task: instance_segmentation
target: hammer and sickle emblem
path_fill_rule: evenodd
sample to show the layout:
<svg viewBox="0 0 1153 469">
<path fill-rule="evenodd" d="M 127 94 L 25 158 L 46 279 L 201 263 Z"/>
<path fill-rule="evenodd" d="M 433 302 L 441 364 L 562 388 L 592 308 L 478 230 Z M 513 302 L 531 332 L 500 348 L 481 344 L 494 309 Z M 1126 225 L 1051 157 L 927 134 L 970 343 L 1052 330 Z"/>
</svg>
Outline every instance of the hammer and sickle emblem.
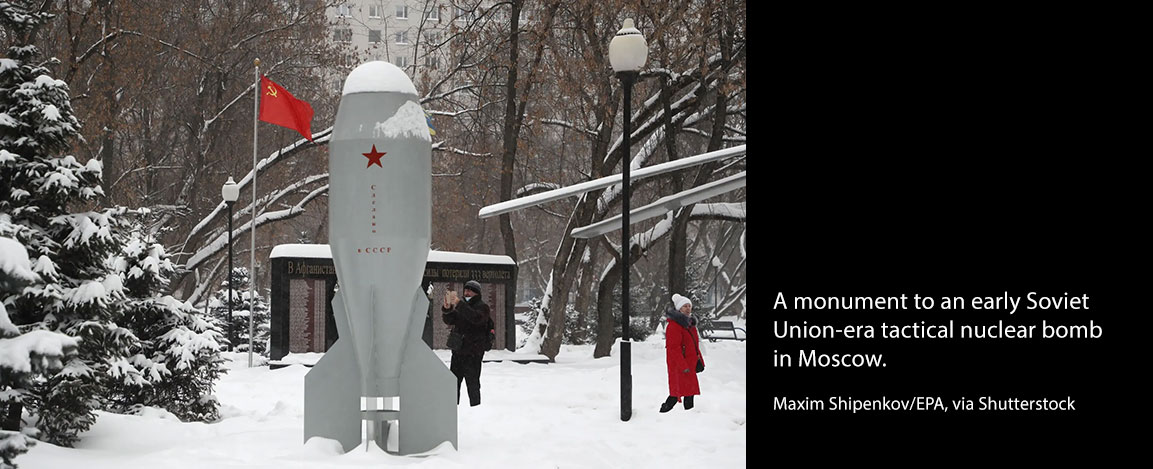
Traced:
<svg viewBox="0 0 1153 469">
<path fill-rule="evenodd" d="M 267 88 L 268 92 L 265 94 L 273 97 L 277 97 L 277 92 L 275 88 L 270 85 Z"/>
</svg>

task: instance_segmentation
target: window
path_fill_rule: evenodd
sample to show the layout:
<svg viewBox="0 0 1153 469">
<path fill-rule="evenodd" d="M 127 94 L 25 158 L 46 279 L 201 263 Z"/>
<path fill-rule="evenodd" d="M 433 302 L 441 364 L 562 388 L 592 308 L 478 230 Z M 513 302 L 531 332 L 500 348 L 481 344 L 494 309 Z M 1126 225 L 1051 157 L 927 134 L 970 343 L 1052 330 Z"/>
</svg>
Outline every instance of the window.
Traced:
<svg viewBox="0 0 1153 469">
<path fill-rule="evenodd" d="M 434 46 L 438 45 L 441 41 L 441 33 L 438 31 L 426 31 L 424 33 L 425 41 L 427 45 Z"/>
<path fill-rule="evenodd" d="M 382 5 L 369 5 L 369 18 L 381 18 L 384 8 Z"/>
<path fill-rule="evenodd" d="M 456 7 L 456 21 L 468 21 L 472 16 L 472 11 L 460 7 Z"/>
<path fill-rule="evenodd" d="M 425 57 L 424 65 L 428 68 L 434 70 L 438 68 L 439 64 L 439 59 L 437 56 L 429 55 Z"/>
<path fill-rule="evenodd" d="M 396 8 L 396 19 L 408 19 L 408 7 L 399 5 Z"/>
<path fill-rule="evenodd" d="M 394 64 L 402 68 L 408 66 L 408 57 L 403 55 L 398 55 L 395 60 Z"/>
<path fill-rule="evenodd" d="M 429 12 L 426 13 L 425 18 L 427 20 L 432 20 L 439 21 L 439 6 L 433 5 Z"/>
<path fill-rule="evenodd" d="M 342 4 L 337 7 L 337 17 L 347 17 L 351 16 L 351 6 L 347 4 Z"/>
<path fill-rule="evenodd" d="M 370 29 L 368 35 L 368 39 L 370 43 L 381 43 L 381 30 Z"/>
<path fill-rule="evenodd" d="M 352 42 L 352 30 L 349 28 L 335 28 L 334 31 L 334 41 L 339 42 Z"/>
<path fill-rule="evenodd" d="M 407 31 L 403 31 L 395 33 L 396 44 L 408 44 L 408 36 Z"/>
</svg>

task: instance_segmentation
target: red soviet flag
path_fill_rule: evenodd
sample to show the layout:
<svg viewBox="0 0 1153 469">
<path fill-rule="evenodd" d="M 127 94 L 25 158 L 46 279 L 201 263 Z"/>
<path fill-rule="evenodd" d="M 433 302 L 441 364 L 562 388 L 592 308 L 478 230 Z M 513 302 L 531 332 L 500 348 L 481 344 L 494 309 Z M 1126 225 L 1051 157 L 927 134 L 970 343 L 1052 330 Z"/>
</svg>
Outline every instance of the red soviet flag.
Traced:
<svg viewBox="0 0 1153 469">
<path fill-rule="evenodd" d="M 314 112 L 312 108 L 307 102 L 297 99 L 283 88 L 261 74 L 261 84 L 262 96 L 260 100 L 259 120 L 295 130 L 308 140 L 312 142 L 311 123 Z"/>
</svg>

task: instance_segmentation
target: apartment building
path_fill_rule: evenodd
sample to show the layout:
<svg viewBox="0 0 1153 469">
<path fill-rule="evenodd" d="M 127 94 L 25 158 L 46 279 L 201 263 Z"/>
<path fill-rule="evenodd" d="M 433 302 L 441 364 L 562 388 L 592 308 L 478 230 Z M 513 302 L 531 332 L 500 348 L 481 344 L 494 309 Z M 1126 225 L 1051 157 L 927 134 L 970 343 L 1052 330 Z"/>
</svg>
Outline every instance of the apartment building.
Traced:
<svg viewBox="0 0 1153 469">
<path fill-rule="evenodd" d="M 455 7 L 446 0 L 352 0 L 327 9 L 328 17 L 332 25 L 332 40 L 347 44 L 355 50 L 361 60 L 381 60 L 390 62 L 404 69 L 411 77 L 424 72 L 434 74 L 444 66 L 447 47 L 439 47 L 448 40 L 450 27 L 455 22 L 461 27 L 473 17 L 474 12 Z"/>
</svg>

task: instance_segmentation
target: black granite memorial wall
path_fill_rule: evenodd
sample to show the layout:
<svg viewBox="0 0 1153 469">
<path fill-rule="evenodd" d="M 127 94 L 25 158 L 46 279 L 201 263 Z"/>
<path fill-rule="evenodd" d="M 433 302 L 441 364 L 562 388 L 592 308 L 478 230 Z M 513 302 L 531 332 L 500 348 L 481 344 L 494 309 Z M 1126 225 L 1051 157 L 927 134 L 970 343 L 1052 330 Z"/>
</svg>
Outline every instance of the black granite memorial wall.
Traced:
<svg viewBox="0 0 1153 469">
<path fill-rule="evenodd" d="M 323 353 L 337 340 L 337 331 L 331 304 L 337 282 L 336 270 L 330 257 L 292 257 L 272 257 L 270 360 L 280 360 L 290 353 Z M 423 338 L 433 349 L 444 349 L 449 329 L 441 319 L 441 306 L 444 290 L 451 289 L 462 295 L 464 282 L 475 280 L 482 284 L 484 300 L 491 308 L 497 335 L 493 348 L 513 351 L 516 343 L 516 331 L 514 314 L 517 270 L 515 264 L 475 262 L 467 260 L 471 255 L 455 253 L 433 253 L 426 265 L 421 287 L 426 292 L 432 287 Z M 452 261 L 431 260 L 437 256 L 448 258 Z M 495 256 L 477 256 L 489 260 Z"/>
</svg>

